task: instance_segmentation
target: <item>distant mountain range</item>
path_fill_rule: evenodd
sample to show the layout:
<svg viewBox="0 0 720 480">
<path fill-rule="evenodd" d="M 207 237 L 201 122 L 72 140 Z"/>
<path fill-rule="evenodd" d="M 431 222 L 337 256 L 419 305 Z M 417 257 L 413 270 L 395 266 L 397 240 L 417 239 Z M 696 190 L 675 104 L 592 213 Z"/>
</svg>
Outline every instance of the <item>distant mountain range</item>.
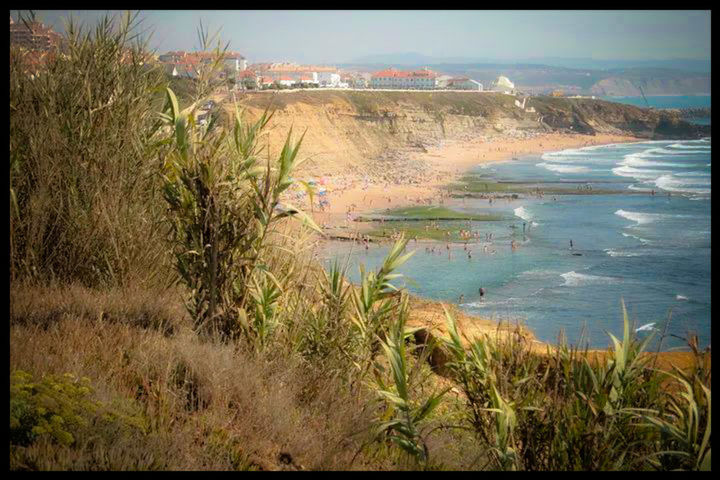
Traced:
<svg viewBox="0 0 720 480">
<path fill-rule="evenodd" d="M 704 63 L 696 60 L 632 61 L 603 61 L 588 59 L 565 59 L 551 58 L 509 62 L 495 60 L 485 61 L 469 61 L 465 58 L 434 58 L 415 53 L 366 56 L 341 66 L 361 70 L 377 70 L 391 66 L 402 68 L 417 68 L 426 66 L 436 71 L 455 76 L 466 76 L 489 86 L 500 74 L 509 77 L 520 90 L 532 93 L 547 93 L 554 90 L 562 90 L 568 94 L 586 94 L 616 96 L 627 96 L 641 95 L 641 88 L 645 95 L 687 95 L 710 94 L 709 61 L 704 69 Z M 563 62 L 569 65 L 558 65 Z"/>
</svg>

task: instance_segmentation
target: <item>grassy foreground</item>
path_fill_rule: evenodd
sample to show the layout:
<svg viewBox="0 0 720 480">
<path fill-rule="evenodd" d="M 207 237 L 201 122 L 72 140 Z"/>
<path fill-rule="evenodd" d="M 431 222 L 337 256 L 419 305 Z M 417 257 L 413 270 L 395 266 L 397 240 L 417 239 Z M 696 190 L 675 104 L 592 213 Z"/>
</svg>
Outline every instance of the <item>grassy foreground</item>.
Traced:
<svg viewBox="0 0 720 480">
<path fill-rule="evenodd" d="M 192 470 L 449 469 L 508 470 L 708 470 L 711 466 L 711 372 L 708 352 L 698 351 L 691 336 L 692 361 L 684 370 L 662 371 L 644 351 L 625 315 L 623 339 L 611 338 L 612 348 L 600 358 L 563 344 L 541 353 L 519 328 L 495 335 L 461 327 L 452 309 L 430 322 L 419 322 L 417 304 L 394 285 L 398 269 L 410 256 L 400 238 L 377 271 L 361 270 L 359 285 L 348 284 L 346 268 L 336 264 L 326 271 L 311 259 L 314 222 L 285 199 L 302 141 L 289 133 L 281 154 L 268 160 L 262 142 L 272 111 L 250 124 L 241 113 L 200 126 L 194 108 L 222 85 L 222 45 L 216 46 L 214 62 L 201 66 L 191 104 L 182 110 L 167 78 L 148 59 L 143 46 L 132 43 L 135 21 L 102 20 L 91 33 L 69 26 L 66 53 L 51 58 L 41 72 L 32 73 L 23 51 L 10 50 L 10 468 L 14 470 Z M 200 32 L 209 50 L 212 38 Z M 408 217 L 429 212 L 408 210 Z"/>
</svg>

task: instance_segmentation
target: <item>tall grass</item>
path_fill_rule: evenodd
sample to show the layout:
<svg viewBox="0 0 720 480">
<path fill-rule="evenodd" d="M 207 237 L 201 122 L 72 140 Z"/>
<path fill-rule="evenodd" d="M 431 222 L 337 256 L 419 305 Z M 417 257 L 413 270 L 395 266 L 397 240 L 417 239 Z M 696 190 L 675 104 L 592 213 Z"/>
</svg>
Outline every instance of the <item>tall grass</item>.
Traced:
<svg viewBox="0 0 720 480">
<path fill-rule="evenodd" d="M 68 22 L 65 46 L 62 50 L 49 53 L 46 67 L 34 76 L 27 70 L 28 53 L 11 46 L 10 56 L 10 280 L 29 279 L 40 281 L 76 281 L 90 286 L 128 281 L 144 281 L 168 275 L 163 237 L 164 231 L 157 179 L 157 160 L 153 152 L 151 136 L 157 108 L 153 92 L 163 84 L 162 72 L 149 64 L 147 50 L 137 37 L 138 17 L 129 14 L 121 18 L 104 17 L 93 29 L 81 29 L 72 21 Z"/>
</svg>

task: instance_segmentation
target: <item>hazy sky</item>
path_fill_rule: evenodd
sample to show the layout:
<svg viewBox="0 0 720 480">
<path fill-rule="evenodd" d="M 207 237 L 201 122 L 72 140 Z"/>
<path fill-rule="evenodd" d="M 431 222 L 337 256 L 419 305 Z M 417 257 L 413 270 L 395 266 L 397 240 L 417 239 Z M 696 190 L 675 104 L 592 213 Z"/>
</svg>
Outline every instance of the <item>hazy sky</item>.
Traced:
<svg viewBox="0 0 720 480">
<path fill-rule="evenodd" d="M 196 30 L 200 20 L 212 30 L 221 29 L 222 38 L 230 42 L 230 48 L 245 55 L 249 61 L 289 61 L 322 63 L 345 62 L 367 55 L 413 52 L 434 57 L 461 57 L 506 60 L 552 57 L 576 57 L 619 60 L 710 59 L 710 11 L 421 11 L 366 10 L 360 11 L 277 11 L 165 10 L 140 12 L 145 24 L 154 28 L 152 47 L 162 53 L 169 50 L 194 50 L 197 46 Z M 37 11 L 42 20 L 62 32 L 62 18 L 71 12 L 76 19 L 91 23 L 107 11 L 56 11 Z"/>
</svg>

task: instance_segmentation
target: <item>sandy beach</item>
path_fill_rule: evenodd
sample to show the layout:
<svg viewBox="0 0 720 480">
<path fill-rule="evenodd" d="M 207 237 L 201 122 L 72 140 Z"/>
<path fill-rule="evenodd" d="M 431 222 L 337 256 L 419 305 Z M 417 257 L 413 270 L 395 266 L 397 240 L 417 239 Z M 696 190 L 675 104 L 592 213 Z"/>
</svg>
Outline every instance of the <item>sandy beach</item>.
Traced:
<svg viewBox="0 0 720 480">
<path fill-rule="evenodd" d="M 635 137 L 615 135 L 600 135 L 558 134 L 554 133 L 535 136 L 531 138 L 510 138 L 499 136 L 482 139 L 449 143 L 430 148 L 425 153 L 414 153 L 412 159 L 427 164 L 432 173 L 421 179 L 416 178 L 414 172 L 404 171 L 396 172 L 395 177 L 401 180 L 391 183 L 371 183 L 358 176 L 346 176 L 342 179 L 328 178 L 325 185 L 326 193 L 323 198 L 327 203 L 321 212 L 315 206 L 313 214 L 316 221 L 328 227 L 348 225 L 347 214 L 356 215 L 379 209 L 416 205 L 423 201 L 436 204 L 441 201 L 441 188 L 450 183 L 477 165 L 507 161 L 527 155 L 595 145 L 640 141 Z"/>
</svg>

